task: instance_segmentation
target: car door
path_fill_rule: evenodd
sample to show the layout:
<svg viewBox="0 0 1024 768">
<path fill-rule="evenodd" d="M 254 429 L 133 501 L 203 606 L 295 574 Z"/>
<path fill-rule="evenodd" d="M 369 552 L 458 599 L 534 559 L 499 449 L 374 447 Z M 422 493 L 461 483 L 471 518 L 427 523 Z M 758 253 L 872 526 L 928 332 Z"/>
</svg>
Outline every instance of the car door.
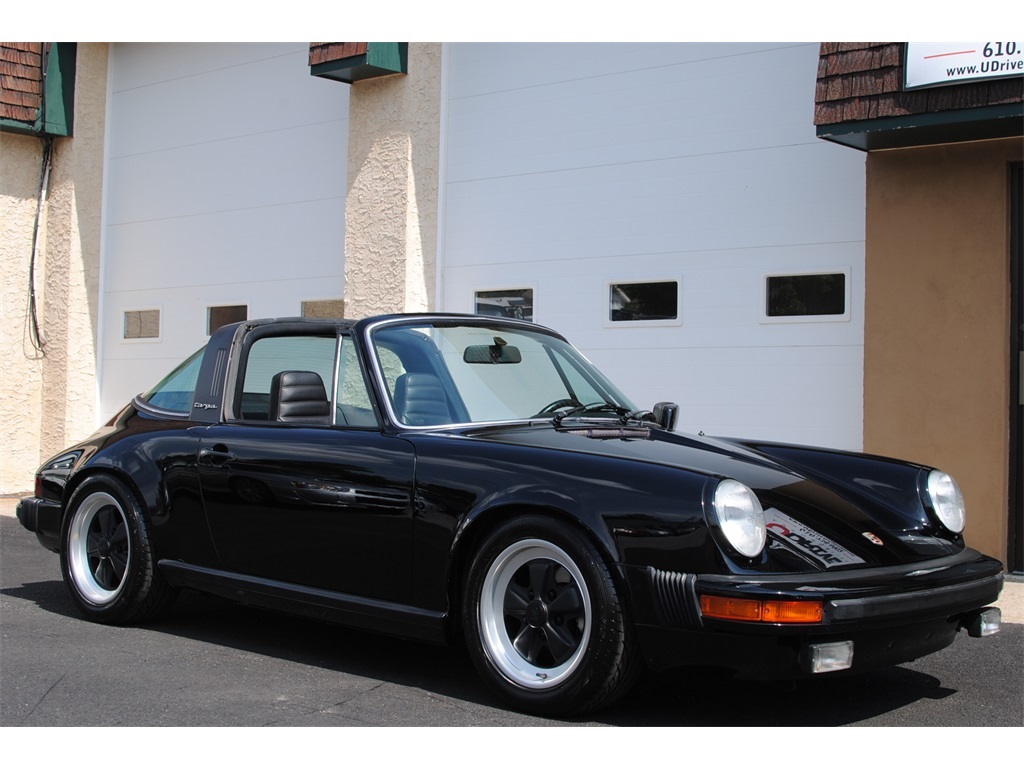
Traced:
<svg viewBox="0 0 1024 768">
<path fill-rule="evenodd" d="M 199 474 L 204 504 L 218 554 L 225 569 L 256 577 L 390 601 L 407 602 L 411 593 L 413 452 L 409 442 L 382 434 L 350 336 L 287 335 L 262 337 L 246 347 L 238 376 L 242 383 L 230 419 L 208 428 L 200 443 Z M 285 371 L 298 372 L 304 388 L 319 377 L 331 406 L 329 415 L 311 415 L 303 402 L 294 413 L 272 402 L 274 377 Z"/>
</svg>

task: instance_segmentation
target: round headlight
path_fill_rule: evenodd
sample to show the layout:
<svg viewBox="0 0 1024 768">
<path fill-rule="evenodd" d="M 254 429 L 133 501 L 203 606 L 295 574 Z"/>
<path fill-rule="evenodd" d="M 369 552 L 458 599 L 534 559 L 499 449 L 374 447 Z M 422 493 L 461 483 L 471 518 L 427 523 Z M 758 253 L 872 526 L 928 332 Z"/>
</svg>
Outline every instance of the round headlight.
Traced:
<svg viewBox="0 0 1024 768">
<path fill-rule="evenodd" d="M 745 557 L 754 557 L 760 554 L 766 542 L 766 523 L 762 506 L 751 489 L 735 480 L 726 479 L 721 481 L 716 488 L 713 502 L 719 530 L 731 547 Z"/>
<path fill-rule="evenodd" d="M 927 492 L 931 502 L 931 507 L 941 524 L 953 533 L 959 534 L 964 530 L 966 522 L 965 504 L 961 490 L 955 480 L 949 474 L 934 470 L 929 473 L 927 481 Z"/>
</svg>

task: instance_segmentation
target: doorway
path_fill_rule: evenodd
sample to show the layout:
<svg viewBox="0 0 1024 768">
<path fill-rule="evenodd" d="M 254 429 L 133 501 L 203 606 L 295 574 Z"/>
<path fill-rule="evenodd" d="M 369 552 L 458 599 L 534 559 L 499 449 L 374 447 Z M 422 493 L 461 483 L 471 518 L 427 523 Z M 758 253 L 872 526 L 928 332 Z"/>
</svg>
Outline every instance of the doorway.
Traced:
<svg viewBox="0 0 1024 768">
<path fill-rule="evenodd" d="M 1016 163 L 1011 168 L 1010 212 L 1011 234 L 1010 254 L 1011 266 L 1011 337 L 1010 471 L 1007 572 L 1024 572 L 1024 164 Z"/>
</svg>

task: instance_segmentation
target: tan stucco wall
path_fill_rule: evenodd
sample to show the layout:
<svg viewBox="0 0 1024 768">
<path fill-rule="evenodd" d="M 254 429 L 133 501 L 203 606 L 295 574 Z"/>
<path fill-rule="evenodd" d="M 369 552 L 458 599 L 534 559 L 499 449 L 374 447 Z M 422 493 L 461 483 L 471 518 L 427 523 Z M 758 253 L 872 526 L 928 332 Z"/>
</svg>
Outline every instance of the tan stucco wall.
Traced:
<svg viewBox="0 0 1024 768">
<path fill-rule="evenodd" d="M 0 493 L 13 493 L 31 488 L 32 477 L 25 468 L 38 459 L 38 430 L 41 414 L 42 357 L 34 349 L 29 340 L 27 319 L 29 267 L 33 221 L 40 174 L 41 145 L 38 139 L 0 132 L 0 272 L 2 276 L 0 287 L 0 348 L 2 355 L 0 366 Z M 37 290 L 42 286 L 37 273 Z"/>
<path fill-rule="evenodd" d="M 1009 392 L 1009 324 L 1010 320 L 1008 164 L 1024 156 L 1024 144 L 1018 139 L 870 153 L 867 163 L 864 450 L 916 461 L 949 471 L 962 486 L 968 509 L 967 544 L 999 558 L 1006 559 L 1008 508 Z"/>
<path fill-rule="evenodd" d="M 435 310 L 436 306 L 436 243 L 437 239 L 442 49 L 441 44 L 409 43 L 408 74 L 355 82 L 351 87 L 345 243 L 345 316 L 355 318 L 382 312 Z"/>
<path fill-rule="evenodd" d="M 94 431 L 96 424 L 97 331 L 104 131 L 108 50 L 107 44 L 78 44 L 73 137 L 55 139 L 48 197 L 42 222 L 36 277 L 37 300 L 46 354 L 39 354 L 30 343 L 27 331 L 29 274 L 33 223 L 40 180 L 42 149 L 41 139 L 0 132 L 0 267 L 3 277 L 0 317 L 0 393 L 0 494 L 18 494 L 32 488 L 34 471 L 41 461 Z"/>
</svg>

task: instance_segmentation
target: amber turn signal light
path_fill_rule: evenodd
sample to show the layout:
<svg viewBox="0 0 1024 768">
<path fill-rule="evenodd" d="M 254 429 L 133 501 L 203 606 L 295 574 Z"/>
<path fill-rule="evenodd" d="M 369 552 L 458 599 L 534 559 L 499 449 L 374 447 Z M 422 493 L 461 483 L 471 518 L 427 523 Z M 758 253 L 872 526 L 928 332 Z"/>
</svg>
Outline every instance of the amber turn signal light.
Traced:
<svg viewBox="0 0 1024 768">
<path fill-rule="evenodd" d="M 731 620 L 773 623 L 821 623 L 823 616 L 822 602 L 817 601 L 797 601 L 761 600 L 741 598 L 731 598 L 707 595 L 701 595 L 700 602 L 702 614 L 707 617 Z"/>
</svg>

